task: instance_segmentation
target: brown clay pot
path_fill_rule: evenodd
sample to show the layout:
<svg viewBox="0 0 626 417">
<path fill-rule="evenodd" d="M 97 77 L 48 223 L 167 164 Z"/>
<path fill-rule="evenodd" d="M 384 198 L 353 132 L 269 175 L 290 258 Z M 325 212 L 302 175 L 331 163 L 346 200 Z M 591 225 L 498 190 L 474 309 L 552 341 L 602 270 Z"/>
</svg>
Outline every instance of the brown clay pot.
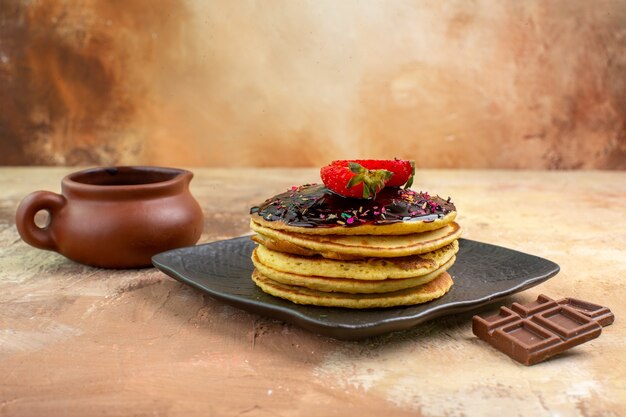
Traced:
<svg viewBox="0 0 626 417">
<path fill-rule="evenodd" d="M 198 203 L 189 192 L 189 184 L 193 176 L 191 172 L 179 169 L 154 167 L 115 167 L 89 169 L 68 175 L 62 181 L 62 194 L 45 191 L 37 191 L 24 198 L 17 209 L 16 222 L 19 233 L 25 242 L 37 248 L 55 251 L 79 263 L 108 268 L 129 268 L 149 266 L 153 255 L 166 250 L 196 244 L 203 229 L 203 213 Z M 42 210 L 49 212 L 49 224 L 41 229 L 36 225 L 34 219 L 36 213 Z"/>
</svg>

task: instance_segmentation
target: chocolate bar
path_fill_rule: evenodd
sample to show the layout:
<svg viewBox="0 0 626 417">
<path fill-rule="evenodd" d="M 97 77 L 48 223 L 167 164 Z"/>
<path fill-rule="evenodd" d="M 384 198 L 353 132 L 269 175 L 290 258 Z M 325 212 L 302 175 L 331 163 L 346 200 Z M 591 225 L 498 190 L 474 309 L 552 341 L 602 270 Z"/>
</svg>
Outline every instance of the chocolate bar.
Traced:
<svg viewBox="0 0 626 417">
<path fill-rule="evenodd" d="M 615 318 L 608 308 L 577 299 L 567 298 L 556 301 L 544 295 L 540 295 L 537 300 L 528 304 L 513 303 L 511 308 L 501 307 L 499 314 L 486 317 L 474 316 L 472 322 L 473 333 L 480 338 L 524 365 L 532 365 L 599 336 L 603 326 L 611 324 Z"/>
</svg>

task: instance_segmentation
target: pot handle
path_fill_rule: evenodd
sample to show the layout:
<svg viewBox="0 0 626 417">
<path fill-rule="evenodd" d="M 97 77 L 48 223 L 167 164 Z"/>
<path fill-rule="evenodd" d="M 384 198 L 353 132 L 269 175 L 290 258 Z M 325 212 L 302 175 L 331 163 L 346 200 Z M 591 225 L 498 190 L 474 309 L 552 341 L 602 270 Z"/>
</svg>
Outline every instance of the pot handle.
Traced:
<svg viewBox="0 0 626 417">
<path fill-rule="evenodd" d="M 57 251 L 57 244 L 50 228 L 58 211 L 64 207 L 67 201 L 62 195 L 46 191 L 37 191 L 30 194 L 22 200 L 18 207 L 16 215 L 16 224 L 19 234 L 25 242 L 37 248 Z M 45 227 L 41 228 L 35 224 L 35 214 L 43 209 L 49 213 L 49 222 Z"/>
</svg>

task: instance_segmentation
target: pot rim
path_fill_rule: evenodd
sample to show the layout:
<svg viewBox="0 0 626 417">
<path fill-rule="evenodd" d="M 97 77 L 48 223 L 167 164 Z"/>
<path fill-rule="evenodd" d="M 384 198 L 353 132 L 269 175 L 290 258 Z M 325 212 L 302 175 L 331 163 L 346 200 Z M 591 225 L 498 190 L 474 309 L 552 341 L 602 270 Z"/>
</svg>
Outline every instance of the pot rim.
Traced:
<svg viewBox="0 0 626 417">
<path fill-rule="evenodd" d="M 169 194 L 173 192 L 178 192 L 180 187 L 186 186 L 193 176 L 192 172 L 184 169 L 178 168 L 141 165 L 127 165 L 123 166 L 104 166 L 85 169 L 71 173 L 66 176 L 62 179 L 62 190 L 71 194 L 87 196 L 100 195 L 132 195 L 136 197 L 140 196 Z M 147 174 L 153 173 L 172 176 L 163 180 L 136 184 L 92 184 L 79 181 L 80 177 L 98 173 L 107 173 L 112 176 L 119 175 L 130 172 L 141 172 Z"/>
</svg>

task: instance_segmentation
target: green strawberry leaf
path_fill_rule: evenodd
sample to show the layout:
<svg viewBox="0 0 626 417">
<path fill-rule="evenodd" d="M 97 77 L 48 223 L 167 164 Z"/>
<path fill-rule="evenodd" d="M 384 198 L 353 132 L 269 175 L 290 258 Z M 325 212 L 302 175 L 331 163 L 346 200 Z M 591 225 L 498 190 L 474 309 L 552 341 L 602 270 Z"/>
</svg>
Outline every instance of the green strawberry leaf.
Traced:
<svg viewBox="0 0 626 417">
<path fill-rule="evenodd" d="M 356 175 L 351 178 L 346 186 L 347 190 L 348 189 L 361 183 L 364 181 L 364 174 L 359 174 L 361 175 Z"/>
<path fill-rule="evenodd" d="M 369 199 L 371 195 L 370 189 L 368 185 L 366 184 L 364 184 L 363 191 L 363 196 L 364 198 Z M 374 196 L 375 198 L 375 193 Z"/>
<path fill-rule="evenodd" d="M 393 176 L 393 172 L 384 169 L 374 170 L 368 170 L 358 163 L 352 162 L 348 162 L 348 168 L 354 175 L 350 179 L 346 185 L 346 189 L 349 189 L 359 184 L 363 183 L 363 198 L 367 199 L 376 197 L 376 193 L 381 190 L 389 179 Z"/>
<path fill-rule="evenodd" d="M 353 162 L 349 162 L 348 165 L 348 167 L 352 173 L 358 174 L 362 174 L 366 172 L 367 170 L 361 165 L 357 163 Z"/>
</svg>

